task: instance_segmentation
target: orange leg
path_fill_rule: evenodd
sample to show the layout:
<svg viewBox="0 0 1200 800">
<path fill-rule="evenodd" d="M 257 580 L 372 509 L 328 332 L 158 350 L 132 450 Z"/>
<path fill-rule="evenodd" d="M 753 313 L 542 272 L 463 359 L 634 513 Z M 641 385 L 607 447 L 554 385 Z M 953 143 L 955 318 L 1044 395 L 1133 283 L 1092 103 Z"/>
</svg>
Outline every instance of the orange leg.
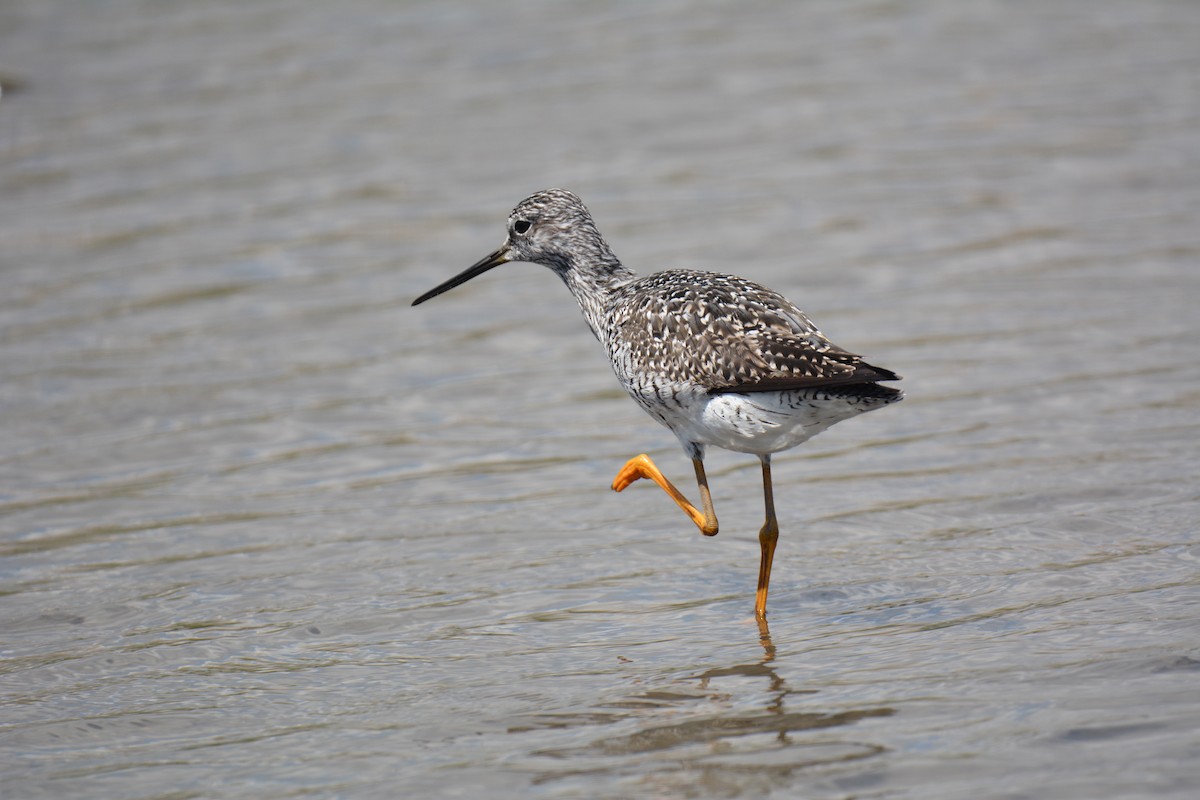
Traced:
<svg viewBox="0 0 1200 800">
<path fill-rule="evenodd" d="M 760 532 L 761 557 L 755 606 L 755 617 L 765 622 L 767 596 L 773 559 L 779 532 L 774 506 L 769 454 L 761 457 L 762 464 L 766 520 Z"/>
<path fill-rule="evenodd" d="M 662 488 L 689 517 L 704 535 L 709 536 L 717 535 L 718 523 L 708 487 L 702 460 L 698 458 L 693 459 L 697 482 L 700 492 L 703 511 L 696 508 L 662 473 L 646 454 L 641 454 L 629 460 L 619 472 L 612 483 L 613 490 L 619 492 L 635 481 L 644 478 L 652 480 Z"/>
</svg>

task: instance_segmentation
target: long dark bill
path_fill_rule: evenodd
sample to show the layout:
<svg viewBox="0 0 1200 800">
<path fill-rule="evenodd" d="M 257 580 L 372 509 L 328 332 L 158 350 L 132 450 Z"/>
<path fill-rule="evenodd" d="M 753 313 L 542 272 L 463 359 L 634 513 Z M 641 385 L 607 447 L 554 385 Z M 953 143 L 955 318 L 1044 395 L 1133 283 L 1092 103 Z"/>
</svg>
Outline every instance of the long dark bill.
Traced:
<svg viewBox="0 0 1200 800">
<path fill-rule="evenodd" d="M 466 270 L 425 293 L 412 302 L 413 307 L 454 288 L 508 261 L 505 247 L 501 247 Z"/>
</svg>

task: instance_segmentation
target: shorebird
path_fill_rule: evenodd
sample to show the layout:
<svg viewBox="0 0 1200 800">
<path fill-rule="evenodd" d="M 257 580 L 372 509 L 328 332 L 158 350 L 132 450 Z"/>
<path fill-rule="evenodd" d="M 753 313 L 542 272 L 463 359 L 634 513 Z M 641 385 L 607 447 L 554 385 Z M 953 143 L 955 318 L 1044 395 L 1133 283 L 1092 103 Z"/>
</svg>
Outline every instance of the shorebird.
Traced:
<svg viewBox="0 0 1200 800">
<path fill-rule="evenodd" d="M 644 453 L 628 460 L 611 484 L 618 493 L 640 478 L 656 482 L 707 537 L 718 533 L 718 522 L 703 467 L 707 445 L 758 456 L 761 461 L 766 518 L 759 535 L 761 554 L 755 605 L 756 618 L 764 621 L 773 558 L 779 533 L 771 477 L 771 455 L 797 446 L 836 423 L 901 400 L 904 393 L 878 382 L 900 380 L 893 371 L 872 365 L 829 341 L 799 308 L 774 290 L 729 274 L 673 269 L 639 277 L 617 259 L 580 199 L 570 191 L 549 188 L 522 200 L 509 215 L 506 241 L 490 255 L 412 301 L 416 306 L 507 262 L 531 262 L 549 267 L 562 279 L 578 303 L 593 334 L 604 345 L 618 379 L 632 398 L 651 416 L 673 432 L 693 464 L 701 505 L 695 507 Z"/>
</svg>

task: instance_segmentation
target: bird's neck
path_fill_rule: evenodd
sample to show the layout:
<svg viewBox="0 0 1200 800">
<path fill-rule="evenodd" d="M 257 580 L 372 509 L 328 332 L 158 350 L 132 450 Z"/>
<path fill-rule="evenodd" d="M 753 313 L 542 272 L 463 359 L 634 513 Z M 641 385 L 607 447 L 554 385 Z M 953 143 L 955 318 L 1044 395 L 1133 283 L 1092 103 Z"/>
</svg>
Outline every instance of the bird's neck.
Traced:
<svg viewBox="0 0 1200 800">
<path fill-rule="evenodd" d="M 577 301 L 590 328 L 598 340 L 605 341 L 605 307 L 614 292 L 636 278 L 636 274 L 626 268 L 606 247 L 605 252 L 558 272 Z"/>
</svg>

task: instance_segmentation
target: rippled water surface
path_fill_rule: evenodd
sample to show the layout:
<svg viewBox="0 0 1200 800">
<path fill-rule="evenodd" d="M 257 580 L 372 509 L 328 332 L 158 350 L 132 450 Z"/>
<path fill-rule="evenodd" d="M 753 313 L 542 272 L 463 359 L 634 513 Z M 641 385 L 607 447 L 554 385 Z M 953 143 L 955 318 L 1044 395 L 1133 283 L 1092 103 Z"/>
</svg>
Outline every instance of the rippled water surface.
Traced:
<svg viewBox="0 0 1200 800">
<path fill-rule="evenodd" d="M 281 3 L 13 0 L 0 7 L 0 665 L 0 766 L 4 797 L 622 797 L 1013 798 L 1194 797 L 1200 789 L 1200 47 L 1200 4 L 1178 2 L 930 3 Z M 539 266 L 509 265 L 414 310 L 411 299 L 499 245 L 508 209 L 530 191 L 559 184 L 580 193 L 618 254 L 636 271 L 682 266 L 737 272 L 787 293 L 837 342 L 905 375 L 906 402 L 844 424 L 775 461 L 781 533 L 768 631 L 751 619 L 762 498 L 755 459 L 716 451 L 708 460 L 722 534 L 705 540 L 652 485 L 613 494 L 607 484 L 626 458 L 644 450 L 690 490 L 690 466 L 672 438 L 623 395 L 563 286 Z"/>
</svg>

